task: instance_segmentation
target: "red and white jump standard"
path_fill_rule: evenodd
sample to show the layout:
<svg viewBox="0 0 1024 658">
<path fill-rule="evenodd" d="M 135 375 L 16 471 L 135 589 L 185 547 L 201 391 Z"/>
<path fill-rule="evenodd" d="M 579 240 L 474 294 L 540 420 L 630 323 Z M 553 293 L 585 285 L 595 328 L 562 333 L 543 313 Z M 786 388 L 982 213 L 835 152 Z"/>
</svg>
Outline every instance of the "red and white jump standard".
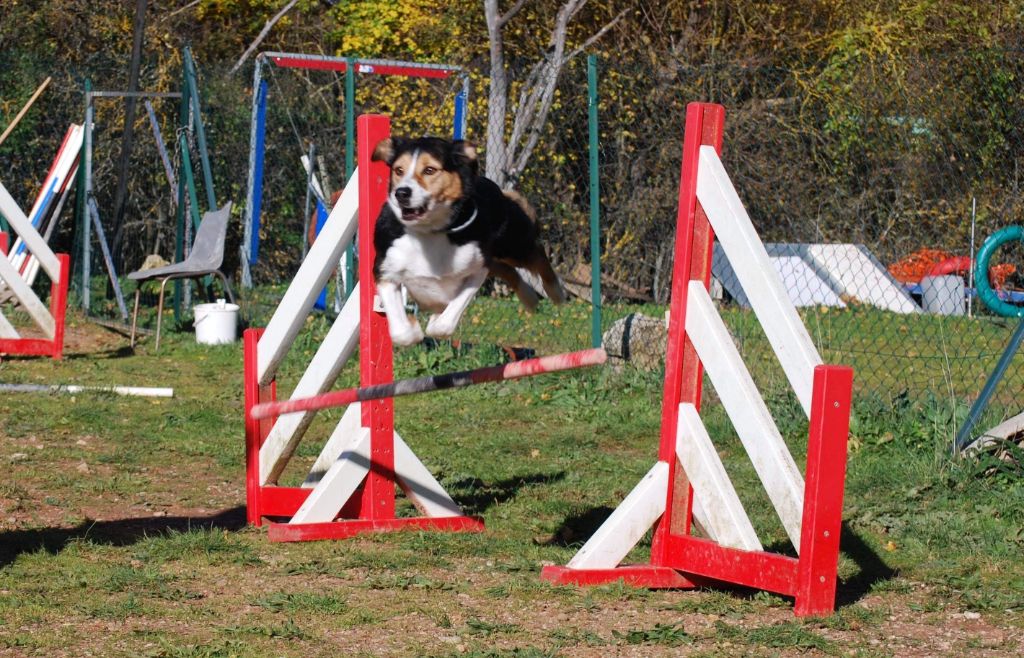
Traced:
<svg viewBox="0 0 1024 658">
<path fill-rule="evenodd" d="M 684 139 L 658 462 L 565 567 L 546 567 L 541 577 L 559 584 L 591 585 L 623 580 L 633 586 L 687 588 L 717 583 L 736 584 L 795 597 L 795 615 L 828 615 L 834 608 L 853 371 L 843 366 L 823 365 L 720 161 L 725 109 L 718 105 L 694 103 L 688 106 Z M 731 262 L 787 378 L 810 422 L 805 476 L 801 475 L 708 293 L 713 241 L 716 234 Z M 764 551 L 707 433 L 699 413 L 702 377 L 705 370 L 738 434 L 799 557 Z M 620 566 L 621 561 L 653 525 L 654 533 L 649 564 Z M 698 524 L 706 538 L 691 534 Z"/>
<path fill-rule="evenodd" d="M 0 183 L 0 211 L 18 237 L 8 254 L 8 235 L 0 232 L 0 293 L 8 294 L 19 303 L 42 333 L 43 337 L 24 337 L 0 312 L 0 354 L 11 354 L 45 356 L 60 359 L 63 353 L 67 299 L 70 276 L 70 262 L 68 254 L 55 254 L 4 187 Z M 48 309 L 32 289 L 32 281 L 40 266 L 52 282 Z"/>
<path fill-rule="evenodd" d="M 342 538 L 361 533 L 415 528 L 454 531 L 482 531 L 482 521 L 466 516 L 395 431 L 392 397 L 528 376 L 604 363 L 605 350 L 597 349 L 545 357 L 459 373 L 393 381 L 392 345 L 384 313 L 375 309 L 373 229 L 378 214 L 387 197 L 388 165 L 370 160 L 375 145 L 390 134 L 388 117 L 367 115 L 358 119 L 358 166 L 265 330 L 249 329 L 244 334 L 245 364 L 244 369 L 248 521 L 259 526 L 266 517 L 288 521 L 271 523 L 268 534 L 273 541 L 288 541 Z M 274 375 L 340 257 L 354 235 L 358 216 L 360 281 L 287 401 L 278 401 Z M 318 408 L 349 405 L 301 487 L 278 486 L 277 481 Z M 329 392 L 359 340 L 360 387 Z M 413 518 L 395 517 L 395 485 L 401 488 L 423 516 Z"/>
</svg>

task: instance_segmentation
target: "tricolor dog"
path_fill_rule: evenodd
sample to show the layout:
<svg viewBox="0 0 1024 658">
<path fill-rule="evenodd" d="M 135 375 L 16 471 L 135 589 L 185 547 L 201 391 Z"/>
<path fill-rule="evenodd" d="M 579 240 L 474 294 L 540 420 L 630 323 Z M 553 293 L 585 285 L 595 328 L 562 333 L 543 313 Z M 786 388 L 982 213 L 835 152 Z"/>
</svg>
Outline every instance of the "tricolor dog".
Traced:
<svg viewBox="0 0 1024 658">
<path fill-rule="evenodd" d="M 539 276 L 547 297 L 557 304 L 566 300 L 564 290 L 540 243 L 533 210 L 519 194 L 502 191 L 495 183 L 479 175 L 475 147 L 468 142 L 429 138 L 405 139 L 396 137 L 383 140 L 376 148 L 372 159 L 387 163 L 391 171 L 388 198 L 376 222 L 374 244 L 376 252 L 374 272 L 378 293 L 388 320 L 391 339 L 397 345 L 412 345 L 425 338 L 418 321 L 406 315 L 401 293 L 402 285 L 421 307 L 433 313 L 426 327 L 426 335 L 436 338 L 450 338 L 478 289 L 491 274 L 507 283 L 530 311 L 538 305 L 538 294 L 515 270 L 521 267 Z"/>
</svg>

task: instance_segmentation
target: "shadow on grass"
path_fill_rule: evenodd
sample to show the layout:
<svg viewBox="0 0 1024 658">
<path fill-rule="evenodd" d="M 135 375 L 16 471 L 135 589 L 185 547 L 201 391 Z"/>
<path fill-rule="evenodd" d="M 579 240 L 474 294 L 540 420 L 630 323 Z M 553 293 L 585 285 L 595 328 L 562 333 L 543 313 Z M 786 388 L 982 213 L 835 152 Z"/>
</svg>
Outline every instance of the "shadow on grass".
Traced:
<svg viewBox="0 0 1024 658">
<path fill-rule="evenodd" d="M 493 482 L 486 482 L 478 478 L 472 477 L 446 481 L 449 492 L 462 508 L 465 515 L 472 516 L 482 515 L 489 507 L 514 499 L 522 488 L 532 485 L 552 483 L 564 479 L 565 472 L 541 473 L 513 477 Z"/>
<path fill-rule="evenodd" d="M 858 601 L 873 589 L 876 584 L 890 580 L 897 576 L 898 572 L 887 565 L 873 549 L 844 522 L 842 526 L 840 543 L 841 551 L 856 563 L 859 569 L 858 573 L 848 580 L 840 582 L 837 588 L 836 603 L 837 608 L 846 607 Z"/>
<path fill-rule="evenodd" d="M 607 506 L 599 506 L 581 513 L 568 516 L 552 534 L 550 538 L 537 543 L 548 546 L 569 547 L 578 546 L 590 538 L 615 510 Z"/>
<path fill-rule="evenodd" d="M 196 517 L 155 517 L 131 518 L 107 521 L 86 521 L 73 528 L 50 528 L 0 531 L 0 568 L 12 563 L 19 555 L 43 550 L 56 555 L 75 540 L 87 539 L 93 543 L 112 546 L 125 546 L 172 531 L 182 532 L 199 528 L 213 528 L 235 531 L 246 527 L 246 512 L 244 507 L 238 506 L 210 516 Z"/>
</svg>

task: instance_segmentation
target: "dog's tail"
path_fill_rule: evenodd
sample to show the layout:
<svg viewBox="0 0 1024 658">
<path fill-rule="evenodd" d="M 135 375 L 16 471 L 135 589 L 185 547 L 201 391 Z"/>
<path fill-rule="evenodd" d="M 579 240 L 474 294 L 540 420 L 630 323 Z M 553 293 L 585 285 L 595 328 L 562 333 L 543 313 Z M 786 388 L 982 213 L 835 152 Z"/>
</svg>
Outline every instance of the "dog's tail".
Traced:
<svg viewBox="0 0 1024 658">
<path fill-rule="evenodd" d="M 527 200 L 519 193 L 513 190 L 502 190 L 505 197 L 512 201 L 521 208 L 530 220 L 536 225 L 537 219 L 536 212 Z"/>
</svg>

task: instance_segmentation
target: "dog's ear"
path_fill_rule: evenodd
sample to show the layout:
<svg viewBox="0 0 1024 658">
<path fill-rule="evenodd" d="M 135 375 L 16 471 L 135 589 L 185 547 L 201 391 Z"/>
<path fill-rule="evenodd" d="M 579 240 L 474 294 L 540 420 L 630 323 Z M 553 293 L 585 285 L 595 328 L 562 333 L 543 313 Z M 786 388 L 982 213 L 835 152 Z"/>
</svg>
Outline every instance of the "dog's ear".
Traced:
<svg viewBox="0 0 1024 658">
<path fill-rule="evenodd" d="M 372 154 L 371 161 L 382 161 L 390 164 L 395 154 L 394 142 L 392 138 L 388 138 L 380 141 L 376 146 Z"/>
<path fill-rule="evenodd" d="M 469 165 L 474 174 L 478 171 L 477 149 L 475 144 L 469 141 L 463 140 L 455 140 L 452 144 L 452 159 L 457 166 Z"/>
</svg>

